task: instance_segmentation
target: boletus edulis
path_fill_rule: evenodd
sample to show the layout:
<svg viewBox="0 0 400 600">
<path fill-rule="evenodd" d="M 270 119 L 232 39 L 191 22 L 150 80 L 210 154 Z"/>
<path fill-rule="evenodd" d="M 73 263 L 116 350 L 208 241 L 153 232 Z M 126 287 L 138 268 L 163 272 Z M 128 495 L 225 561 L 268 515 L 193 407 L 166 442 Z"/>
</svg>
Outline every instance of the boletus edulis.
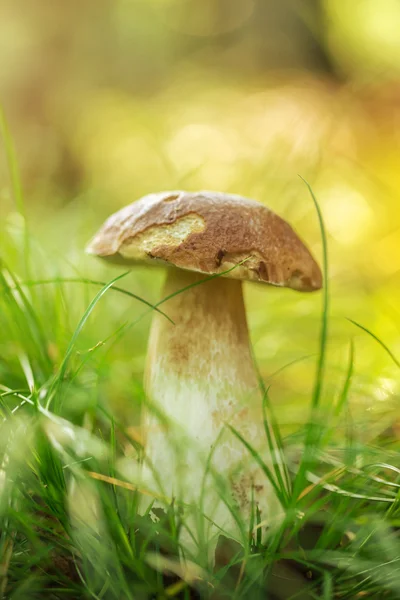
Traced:
<svg viewBox="0 0 400 600">
<path fill-rule="evenodd" d="M 89 253 L 128 265 L 139 263 L 168 266 L 163 297 L 173 295 L 163 307 L 174 324 L 158 313 L 154 313 L 149 340 L 144 388 L 154 408 L 166 417 L 166 423 L 149 408 L 143 410 L 143 425 L 146 456 L 157 474 L 164 495 L 189 503 L 198 503 L 203 486 L 204 512 L 225 531 L 234 535 L 236 528 L 229 510 L 218 496 L 215 480 L 210 476 L 203 480 L 207 457 L 213 452 L 210 468 L 225 481 L 232 501 L 242 514 L 248 515 L 251 505 L 257 504 L 263 521 L 273 520 L 277 510 L 277 502 L 265 475 L 242 443 L 225 425 L 230 424 L 249 442 L 267 463 L 271 461 L 263 425 L 261 394 L 251 352 L 241 282 L 247 280 L 307 292 L 318 290 L 322 284 L 321 271 L 309 251 L 288 223 L 259 202 L 236 195 L 208 191 L 196 192 L 172 191 L 150 194 L 122 209 L 107 220 L 87 248 Z M 221 275 L 198 284 L 208 276 Z M 183 293 L 172 295 L 189 286 Z"/>
</svg>

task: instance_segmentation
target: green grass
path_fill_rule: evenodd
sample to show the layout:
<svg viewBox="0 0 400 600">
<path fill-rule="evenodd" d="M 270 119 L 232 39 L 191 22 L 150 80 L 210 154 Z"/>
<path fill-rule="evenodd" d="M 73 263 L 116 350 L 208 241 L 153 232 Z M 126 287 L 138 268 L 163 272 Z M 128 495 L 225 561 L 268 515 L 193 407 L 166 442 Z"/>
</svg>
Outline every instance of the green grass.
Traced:
<svg viewBox="0 0 400 600">
<path fill-rule="evenodd" d="M 329 324 L 327 254 L 322 218 L 316 202 L 323 237 L 325 282 L 321 314 L 320 339 L 314 387 L 310 389 L 309 418 L 290 433 L 283 434 L 270 392 L 259 376 L 264 395 L 265 442 L 279 459 L 271 465 L 264 465 L 250 443 L 231 427 L 231 434 L 237 436 L 263 468 L 284 508 L 284 518 L 262 541 L 260 517 L 255 506 L 249 522 L 244 521 L 230 503 L 225 480 L 211 469 L 211 455 L 205 466 L 204 479 L 210 475 L 239 525 L 240 537 L 235 541 L 220 537 L 214 568 L 208 563 L 204 529 L 208 519 L 201 500 L 198 507 L 180 506 L 178 502 L 165 503 L 164 510 L 153 506 L 155 498 L 144 489 L 139 489 L 119 471 L 120 459 L 141 460 L 141 448 L 115 405 L 115 396 L 124 393 L 131 401 L 130 414 L 138 414 L 145 400 L 140 375 L 130 373 L 121 384 L 110 364 L 121 360 L 121 351 L 115 350 L 121 340 L 141 324 L 139 318 L 114 318 L 114 303 L 105 308 L 109 326 L 104 331 L 98 315 L 108 298 L 129 294 L 129 302 L 145 302 L 143 316 L 159 308 L 164 300 L 155 304 L 115 284 L 128 281 L 122 274 L 105 283 L 79 276 L 74 278 L 64 276 L 57 262 L 36 251 L 37 241 L 31 236 L 26 222 L 21 246 L 4 232 L 1 247 L 0 280 L 0 598 L 14 599 L 49 598 L 141 599 L 154 598 L 311 599 L 396 598 L 400 596 L 400 468 L 398 440 L 388 432 L 368 444 L 360 442 L 351 417 L 350 402 L 352 384 L 357 375 L 356 352 L 351 341 L 348 363 L 341 376 L 340 390 L 335 399 L 324 400 L 323 390 L 328 382 L 325 367 Z M 18 210 L 24 215 L 23 198 L 12 144 L 3 121 L 2 126 Z M 183 550 L 181 532 L 193 527 L 193 519 L 186 517 L 195 515 L 200 540 L 185 564 L 178 559 Z M 365 328 L 391 354 L 388 348 L 377 336 Z"/>
</svg>

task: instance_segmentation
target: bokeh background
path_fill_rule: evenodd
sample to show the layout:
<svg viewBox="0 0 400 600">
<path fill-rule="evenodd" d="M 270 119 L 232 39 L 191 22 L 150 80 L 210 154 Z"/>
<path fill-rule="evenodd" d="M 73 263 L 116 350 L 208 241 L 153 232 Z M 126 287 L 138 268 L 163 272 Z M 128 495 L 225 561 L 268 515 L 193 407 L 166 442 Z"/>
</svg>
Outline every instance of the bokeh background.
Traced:
<svg viewBox="0 0 400 600">
<path fill-rule="evenodd" d="M 400 3 L 396 0 L 213 0 L 2 0 L 0 7 L 0 101 L 15 145 L 24 196 L 24 211 L 15 201 L 3 140 L 0 146 L 0 209 L 1 253 L 22 279 L 82 276 L 107 282 L 119 271 L 84 254 L 84 245 L 108 215 L 148 192 L 167 189 L 215 189 L 257 198 L 293 224 L 321 263 L 322 246 L 316 211 L 300 175 L 312 185 L 324 216 L 329 248 L 330 325 L 325 401 L 332 404 L 340 394 L 352 337 L 355 343 L 354 373 L 350 395 L 349 417 L 357 434 L 367 442 L 395 424 L 400 404 L 399 370 L 379 345 L 346 319 L 353 319 L 370 329 L 400 357 Z M 321 294 L 304 295 L 248 284 L 245 290 L 251 336 L 262 374 L 272 384 L 271 395 L 280 423 L 289 430 L 307 417 L 320 331 Z M 144 311 L 143 305 L 112 291 L 102 299 L 79 338 L 75 360 L 84 362 L 79 389 L 70 388 L 69 410 L 80 414 L 93 402 L 93 388 L 97 386 L 97 400 L 137 419 L 136 390 L 140 390 L 151 314 L 137 321 Z M 57 363 L 96 288 L 83 284 L 62 284 L 62 301 L 54 303 L 47 284 L 27 291 L 48 323 L 48 343 Z M 137 268 L 120 284 L 153 302 L 162 298 L 163 269 Z M 28 262 L 24 250 L 24 225 L 30 236 Z M 111 335 L 123 324 L 131 324 L 120 337 Z M 2 338 L 2 350 L 10 355 L 9 340 Z"/>
</svg>

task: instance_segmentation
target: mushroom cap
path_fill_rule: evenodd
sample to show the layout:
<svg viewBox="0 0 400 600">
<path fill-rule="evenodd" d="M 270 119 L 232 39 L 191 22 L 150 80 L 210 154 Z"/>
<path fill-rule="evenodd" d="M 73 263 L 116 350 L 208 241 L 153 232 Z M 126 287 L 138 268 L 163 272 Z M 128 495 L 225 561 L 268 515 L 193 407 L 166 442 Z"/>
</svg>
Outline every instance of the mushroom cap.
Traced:
<svg viewBox="0 0 400 600">
<path fill-rule="evenodd" d="M 222 273 L 227 277 L 266 283 L 303 291 L 312 291 L 322 288 L 322 276 L 319 267 L 306 247 L 288 223 L 259 202 L 236 195 L 209 191 L 193 192 L 169 191 L 147 195 L 110 216 L 86 248 L 87 252 L 123 265 L 158 262 L 209 275 Z M 223 273 L 235 266 L 229 273 Z"/>
</svg>

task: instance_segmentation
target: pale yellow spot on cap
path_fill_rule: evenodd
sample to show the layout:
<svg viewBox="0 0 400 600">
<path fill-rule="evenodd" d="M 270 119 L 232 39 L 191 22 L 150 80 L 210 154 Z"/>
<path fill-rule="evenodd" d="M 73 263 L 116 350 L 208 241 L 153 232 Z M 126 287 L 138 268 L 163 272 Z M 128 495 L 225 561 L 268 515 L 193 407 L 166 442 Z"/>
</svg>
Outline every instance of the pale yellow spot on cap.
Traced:
<svg viewBox="0 0 400 600">
<path fill-rule="evenodd" d="M 125 259 L 140 260 L 145 259 L 152 255 L 153 251 L 162 246 L 177 247 L 185 241 L 187 237 L 194 233 L 199 233 L 203 231 L 206 225 L 203 217 L 194 213 L 192 213 L 179 218 L 174 222 L 170 224 L 156 225 L 148 228 L 137 235 L 121 246 L 119 252 Z"/>
</svg>

